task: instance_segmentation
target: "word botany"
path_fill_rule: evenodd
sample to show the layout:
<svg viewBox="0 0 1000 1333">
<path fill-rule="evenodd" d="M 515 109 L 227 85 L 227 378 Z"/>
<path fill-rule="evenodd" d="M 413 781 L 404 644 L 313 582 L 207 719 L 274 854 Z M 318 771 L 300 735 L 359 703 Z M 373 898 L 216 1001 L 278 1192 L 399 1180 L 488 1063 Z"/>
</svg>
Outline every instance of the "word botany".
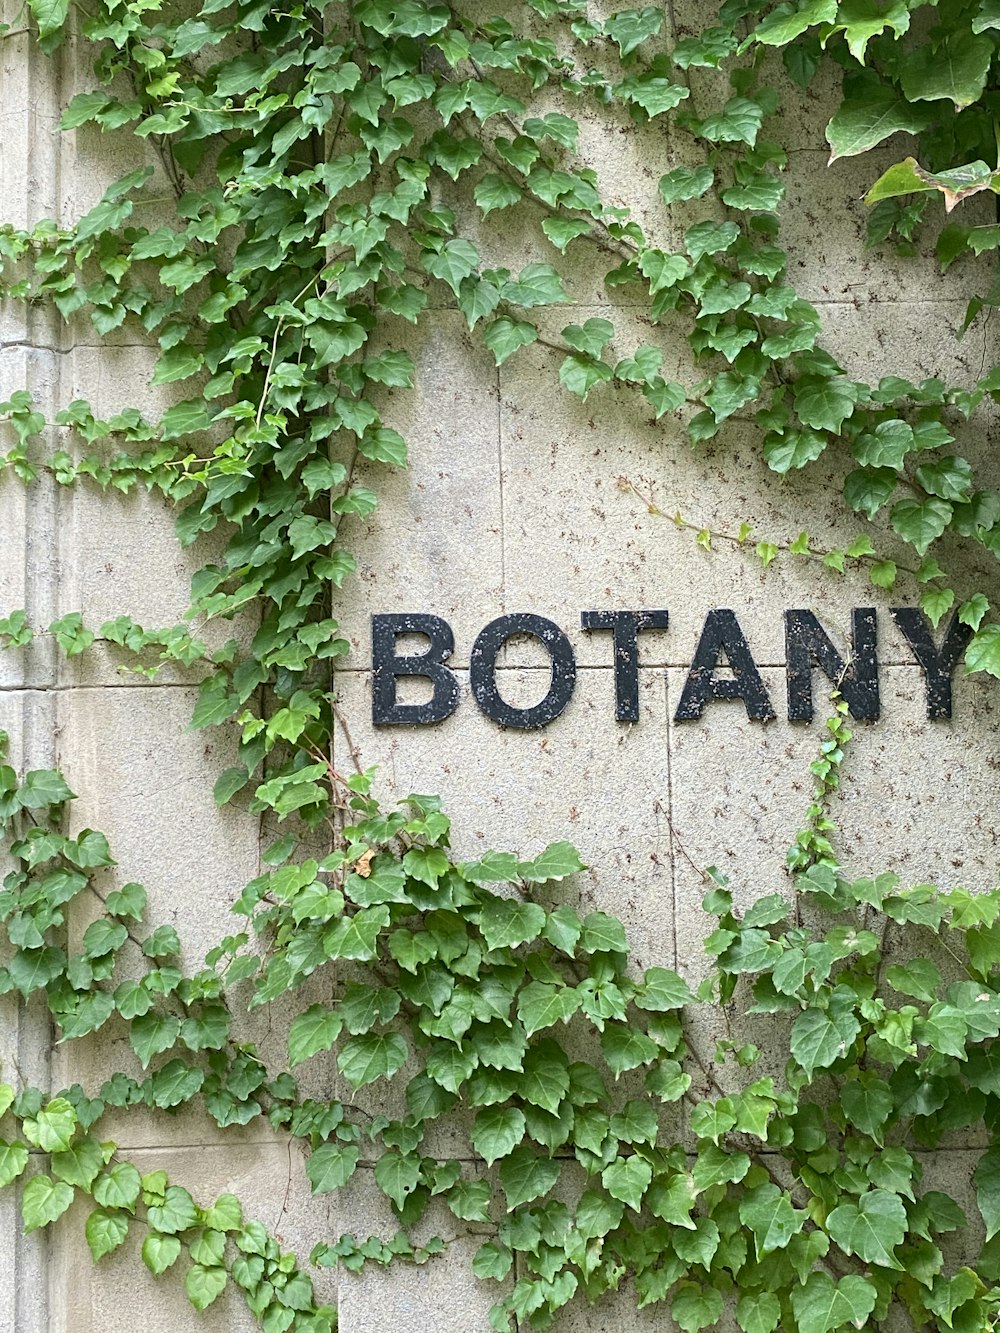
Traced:
<svg viewBox="0 0 1000 1333">
<path fill-rule="evenodd" d="M 503 727 L 528 730 L 547 726 L 562 714 L 574 695 L 577 662 L 569 637 L 555 622 L 534 613 L 504 614 L 488 623 L 475 640 L 470 657 L 470 691 L 483 714 Z M 456 711 L 461 697 L 457 675 L 446 663 L 456 648 L 452 628 L 441 616 L 424 613 L 380 613 L 372 615 L 372 717 L 375 725 L 426 725 L 442 722 Z M 845 660 L 812 611 L 792 608 L 784 613 L 787 711 L 789 721 L 813 721 L 812 674 L 817 667 L 837 686 L 855 720 L 874 721 L 881 716 L 876 608 L 865 607 L 852 610 L 852 649 Z M 708 612 L 673 719 L 679 722 L 700 720 L 708 701 L 742 699 L 749 718 L 767 723 L 777 714 L 735 613 L 728 608 Z M 925 677 L 929 720 L 952 717 L 952 676 L 973 631 L 955 616 L 938 645 L 926 616 L 914 607 L 899 607 L 889 612 L 911 647 Z M 581 611 L 582 629 L 612 634 L 615 683 L 615 717 L 620 722 L 639 720 L 639 634 L 645 631 L 666 631 L 670 620 L 667 609 Z M 525 635 L 542 643 L 550 658 L 550 684 L 544 698 L 529 707 L 515 707 L 502 697 L 497 683 L 497 659 L 502 648 L 511 640 Z M 397 697 L 397 681 L 407 678 L 421 678 L 431 683 L 431 698 L 418 703 L 402 702 Z M 426 637 L 427 647 L 420 653 L 398 652 L 397 639 L 414 634 Z"/>
</svg>

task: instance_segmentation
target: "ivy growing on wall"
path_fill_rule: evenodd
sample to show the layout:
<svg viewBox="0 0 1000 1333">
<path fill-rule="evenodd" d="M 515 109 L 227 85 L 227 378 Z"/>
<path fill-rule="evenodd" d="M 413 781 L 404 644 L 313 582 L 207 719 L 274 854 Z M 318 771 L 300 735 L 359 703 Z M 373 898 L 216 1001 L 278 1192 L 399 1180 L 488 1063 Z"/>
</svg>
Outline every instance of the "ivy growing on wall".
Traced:
<svg viewBox="0 0 1000 1333">
<path fill-rule="evenodd" d="M 49 632 L 70 657 L 103 640 L 135 671 L 174 661 L 201 673 L 194 727 L 235 727 L 239 762 L 219 775 L 214 798 L 284 822 L 234 909 L 240 920 L 195 972 L 183 970 L 174 929 L 146 922 L 146 891 L 130 882 L 110 893 L 78 942 L 66 928 L 74 902 L 92 914 L 96 872 L 115 863 L 101 832 L 66 833 L 72 795 L 59 772 L 0 767 L 0 815 L 13 865 L 0 896 L 10 954 L 0 987 L 49 1010 L 63 1042 L 126 1031 L 136 1062 L 94 1089 L 0 1086 L 0 1185 L 19 1181 L 26 1229 L 56 1222 L 78 1194 L 91 1200 L 86 1237 L 97 1262 L 137 1231 L 152 1274 L 182 1265 L 188 1297 L 201 1310 L 232 1284 L 269 1333 L 334 1328 L 301 1265 L 229 1195 L 201 1201 L 160 1171 L 143 1175 L 99 1135 L 106 1111 L 198 1105 L 223 1128 L 264 1116 L 306 1146 L 313 1192 L 340 1189 L 365 1160 L 401 1223 L 392 1242 L 334 1236 L 310 1256 L 320 1266 L 426 1262 L 447 1243 L 411 1237 L 433 1198 L 482 1240 L 473 1271 L 498 1286 L 492 1326 L 548 1328 L 565 1305 L 631 1283 L 639 1306 L 660 1302 L 684 1333 L 714 1326 L 730 1310 L 745 1333 L 875 1326 L 992 1330 L 1000 1313 L 1000 1045 L 1000 895 L 903 887 L 891 873 L 858 882 L 839 872 L 831 801 L 850 734 L 839 699 L 813 770 L 816 791 L 789 859 L 791 884 L 740 913 L 717 876 L 705 896 L 712 972 L 695 992 L 670 968 L 632 969 L 622 923 L 599 911 L 581 917 L 559 885 L 582 867 L 566 842 L 527 862 L 508 852 L 457 863 L 438 801 L 422 796 L 383 812 L 364 772 L 344 777 L 328 759 L 336 719 L 330 668 L 348 650 L 334 617 L 336 591 L 355 566 L 339 537 L 342 516 L 370 514 L 378 497 L 356 481 L 356 461 L 405 467 L 406 442 L 381 415 L 385 388 L 410 388 L 416 371 L 398 331 L 454 307 L 500 363 L 543 340 L 564 390 L 580 397 L 630 385 L 654 417 L 698 445 L 736 417 L 757 427 L 765 461 L 779 475 L 834 458 L 858 539 L 818 554 L 807 533 L 786 546 L 838 572 L 859 561 L 881 589 L 909 568 L 934 626 L 953 615 L 973 630 L 965 665 L 1000 677 L 1000 628 L 992 583 L 969 584 L 970 555 L 1000 554 L 1000 499 L 983 464 L 958 453 L 955 430 L 1000 393 L 1000 367 L 987 368 L 972 388 L 890 374 L 873 385 L 852 379 L 823 347 L 819 312 L 793 288 L 779 234 L 784 168 L 775 71 L 804 86 L 842 66 L 843 100 L 826 130 L 833 158 L 866 153 L 903 131 L 914 150 L 870 182 L 870 238 L 912 248 L 924 215 L 948 210 L 937 244 L 941 265 L 972 264 L 985 276 L 965 323 L 986 318 L 1000 298 L 992 271 L 1000 230 L 969 197 L 999 193 L 996 1 L 815 0 L 778 6 L 730 1 L 687 37 L 658 5 L 594 15 L 581 0 L 538 0 L 490 19 L 426 0 L 362 0 L 350 6 L 209 0 L 191 17 L 152 1 L 96 0 L 70 15 L 67 0 L 28 0 L 40 44 L 53 52 L 71 26 L 94 48 L 94 86 L 72 98 L 61 123 L 147 140 L 151 163 L 123 177 L 74 225 L 0 229 L 3 293 L 110 333 L 130 323 L 159 345 L 153 384 L 176 385 L 177 401 L 155 422 L 130 406 L 104 421 L 81 399 L 47 422 L 27 391 L 1 405 L 12 439 L 4 464 L 29 486 L 46 469 L 59 484 L 154 490 L 176 507 L 182 544 L 222 527 L 223 554 L 195 575 L 189 616 L 177 627 L 141 627 L 125 614 L 98 627 L 71 613 L 47 628 L 12 610 L 0 627 L 8 647 Z M 662 227 L 609 203 L 578 149 L 580 107 L 629 132 L 666 122 L 687 153 L 659 179 Z M 592 318 L 541 338 L 542 315 L 566 300 L 565 263 L 578 253 L 646 305 L 651 341 L 627 347 L 610 319 Z M 296 1008 L 281 1069 L 230 1029 L 235 1013 L 287 997 L 332 964 L 337 1000 Z M 981 1126 L 977 1220 L 923 1181 L 924 1153 Z M 516 271 L 483 265 L 478 220 L 509 209 L 534 230 L 536 255 Z M 319 1101 L 300 1090 L 298 1068 L 333 1059 L 347 1096 Z M 469 1160 L 437 1155 L 436 1126 L 472 1113 Z M 251 642 L 208 647 L 207 622 L 255 616 Z M 692 350 L 687 383 L 663 371 L 679 332 Z M 720 1003 L 741 1036 L 714 1044 L 709 1016 Z M 781 543 L 740 531 L 766 566 Z M 48 455 L 38 441 L 51 425 L 66 443 Z M 364 1089 L 392 1115 L 364 1114 Z M 329 825 L 329 854 L 307 854 Z M 30 1147 L 49 1157 L 27 1178 Z"/>
</svg>

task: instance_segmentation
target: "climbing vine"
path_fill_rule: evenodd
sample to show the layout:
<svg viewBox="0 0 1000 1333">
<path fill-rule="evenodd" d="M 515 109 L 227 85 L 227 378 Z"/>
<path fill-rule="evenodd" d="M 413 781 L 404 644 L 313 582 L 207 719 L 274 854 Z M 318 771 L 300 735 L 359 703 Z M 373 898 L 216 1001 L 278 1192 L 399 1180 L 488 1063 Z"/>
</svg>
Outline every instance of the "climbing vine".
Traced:
<svg viewBox="0 0 1000 1333">
<path fill-rule="evenodd" d="M 48 633 L 70 657 L 104 644 L 127 669 L 153 675 L 168 661 L 200 673 L 194 727 L 235 727 L 239 757 L 215 783 L 219 805 L 237 797 L 282 829 L 235 905 L 238 927 L 186 973 L 173 927 L 148 923 L 145 889 L 129 882 L 103 896 L 95 873 L 115 864 L 101 832 L 67 833 L 73 796 L 59 772 L 0 767 L 0 816 L 13 865 L 0 896 L 9 954 L 0 987 L 49 1010 L 63 1042 L 126 1031 L 136 1062 L 93 1089 L 0 1085 L 0 1186 L 19 1181 L 26 1230 L 56 1222 L 78 1194 L 92 1201 L 85 1234 L 97 1262 L 137 1231 L 153 1275 L 183 1263 L 187 1296 L 201 1310 L 232 1285 L 269 1333 L 333 1329 L 304 1269 L 231 1195 L 200 1201 L 161 1171 L 143 1174 L 97 1133 L 105 1111 L 198 1105 L 222 1128 L 264 1117 L 308 1148 L 307 1174 L 315 1194 L 342 1188 L 365 1160 L 401 1223 L 393 1241 L 333 1236 L 310 1256 L 318 1266 L 427 1261 L 448 1243 L 412 1233 L 433 1198 L 482 1241 L 472 1268 L 498 1286 L 492 1327 L 549 1327 L 563 1306 L 631 1283 L 639 1307 L 661 1301 L 684 1333 L 714 1326 L 729 1308 L 745 1333 L 889 1326 L 992 1330 L 1000 1312 L 999 894 L 903 887 L 892 873 L 854 881 L 838 867 L 833 802 L 850 734 L 839 695 L 812 771 L 816 789 L 789 857 L 790 883 L 740 911 L 714 871 L 705 901 L 711 971 L 695 989 L 668 967 L 632 968 L 621 922 L 571 905 L 578 854 L 560 841 L 529 861 L 507 852 L 457 862 L 438 801 L 417 795 L 388 813 L 372 798 L 370 773 L 340 774 L 329 758 L 337 714 L 329 672 L 346 651 L 333 599 L 356 565 L 340 534 L 343 516 L 371 514 L 378 496 L 356 477 L 408 461 L 386 404 L 415 380 L 402 326 L 425 327 L 443 306 L 459 311 L 499 364 L 536 342 L 553 353 L 553 374 L 571 395 L 631 388 L 651 415 L 696 446 L 738 419 L 778 475 L 831 461 L 860 535 L 841 550 L 774 534 L 715 533 L 678 514 L 700 542 L 749 547 L 766 566 L 784 549 L 840 572 L 856 561 L 883 590 L 908 570 L 934 627 L 953 614 L 971 630 L 966 667 L 1000 676 L 996 594 L 969 555 L 1000 554 L 1000 502 L 985 455 L 973 463 L 956 450 L 961 424 L 981 430 L 1000 367 L 963 386 L 888 374 L 873 385 L 851 378 L 823 346 L 820 313 L 793 288 L 779 234 L 787 151 L 780 141 L 778 62 L 797 85 L 842 66 L 842 102 L 826 128 L 833 159 L 866 153 L 904 132 L 916 150 L 871 178 L 869 239 L 911 250 L 925 214 L 947 209 L 937 257 L 984 273 L 966 327 L 996 307 L 996 220 L 950 221 L 999 192 L 996 0 L 725 3 L 702 31 L 682 33 L 667 5 L 595 14 L 580 0 L 539 0 L 491 19 L 427 0 L 362 0 L 350 6 L 209 0 L 191 17 L 151 0 L 30 0 L 26 13 L 48 53 L 76 30 L 94 48 L 94 86 L 71 99 L 61 126 L 137 136 L 149 155 L 71 227 L 0 228 L 3 293 L 108 333 L 132 324 L 158 347 L 153 385 L 177 386 L 178 400 L 156 421 L 127 406 L 106 421 L 79 399 L 47 421 L 27 390 L 0 405 L 12 442 L 2 462 L 19 480 L 156 492 L 176 507 L 182 544 L 219 529 L 224 546 L 194 577 L 189 615 L 177 626 L 87 625 L 79 612 L 40 627 L 14 609 L 0 623 L 5 647 Z M 608 201 L 580 146 L 583 113 L 638 137 L 668 123 L 680 150 L 657 181 L 657 215 Z M 576 254 L 644 305 L 651 340 L 633 347 L 605 316 L 549 332 Z M 285 1067 L 274 1068 L 230 1027 L 234 1013 L 276 1001 L 332 966 L 336 998 L 295 1010 Z M 974 1169 L 980 1219 L 970 1219 L 945 1191 L 923 1188 L 924 1156 L 974 1125 L 986 1135 Z M 535 246 L 517 272 L 485 263 L 487 218 L 509 212 L 527 225 Z M 348 1097 L 304 1095 L 296 1071 L 311 1060 L 332 1060 Z M 471 1111 L 468 1155 L 439 1159 L 427 1137 L 439 1120 L 462 1129 Z M 679 337 L 690 347 L 689 383 L 664 372 Z M 253 629 L 218 646 L 207 626 L 239 619 Z M 67 929 L 71 910 L 101 900 L 81 939 Z M 28 1174 L 31 1147 L 48 1156 L 45 1169 Z M 48 454 L 39 441 L 53 427 L 64 444 Z"/>
</svg>

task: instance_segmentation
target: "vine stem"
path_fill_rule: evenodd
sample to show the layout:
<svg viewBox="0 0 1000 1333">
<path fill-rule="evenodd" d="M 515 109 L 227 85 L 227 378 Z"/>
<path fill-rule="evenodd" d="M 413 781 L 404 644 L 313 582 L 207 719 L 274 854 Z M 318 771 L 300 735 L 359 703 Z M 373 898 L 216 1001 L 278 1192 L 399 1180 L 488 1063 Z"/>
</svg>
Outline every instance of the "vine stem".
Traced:
<svg viewBox="0 0 1000 1333">
<path fill-rule="evenodd" d="M 742 535 L 719 530 L 684 519 L 680 513 L 669 514 L 658 505 L 649 494 L 645 493 L 626 475 L 617 477 L 619 488 L 632 493 L 644 506 L 650 515 L 668 520 L 679 529 L 707 535 L 709 539 L 724 542 L 736 548 L 747 549 L 754 535 L 750 532 Z M 826 557 L 836 554 L 843 554 L 846 558 L 857 560 L 859 564 L 877 564 L 883 559 L 876 553 L 866 553 L 856 556 L 849 556 L 831 548 L 815 547 L 810 544 L 806 549 L 794 550 L 795 542 L 784 540 L 767 544 L 782 552 L 789 552 L 797 556 L 819 562 L 827 568 L 837 568 L 827 563 Z M 896 569 L 919 579 L 918 568 L 893 560 Z M 925 581 L 930 584 L 947 575 L 941 575 Z"/>
<path fill-rule="evenodd" d="M 347 743 L 349 756 L 358 775 L 363 775 L 364 771 L 360 761 L 361 751 L 353 740 L 348 722 L 342 710 L 335 701 L 331 701 L 331 705 L 334 715 Z"/>
<path fill-rule="evenodd" d="M 699 877 L 704 885 L 712 882 L 711 878 L 704 869 L 698 866 L 687 851 L 673 823 L 669 810 L 665 807 L 660 799 L 656 798 L 654 802 L 654 811 L 663 815 L 668 827 L 671 839 L 671 844 L 676 846 L 687 863 Z"/>
</svg>

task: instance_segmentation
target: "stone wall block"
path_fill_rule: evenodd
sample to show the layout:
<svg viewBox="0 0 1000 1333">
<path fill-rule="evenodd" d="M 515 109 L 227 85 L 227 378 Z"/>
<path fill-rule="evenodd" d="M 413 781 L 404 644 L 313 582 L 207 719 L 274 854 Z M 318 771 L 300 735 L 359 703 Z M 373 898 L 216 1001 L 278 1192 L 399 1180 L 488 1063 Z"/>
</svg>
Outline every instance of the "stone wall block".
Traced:
<svg viewBox="0 0 1000 1333">
<path fill-rule="evenodd" d="M 865 194 L 884 171 L 906 154 L 899 139 L 869 153 L 839 160 L 828 166 L 829 148 L 792 152 L 785 175 L 786 193 L 782 207 L 780 244 L 789 254 L 788 277 L 801 296 L 818 303 L 829 300 L 861 305 L 929 300 L 928 272 L 936 273 L 931 287 L 933 303 L 961 302 L 960 322 L 966 304 L 981 286 L 981 272 L 974 262 L 955 261 L 943 275 L 935 256 L 936 237 L 949 220 L 936 200 L 931 200 L 917 239 L 917 256 L 898 255 L 891 241 L 869 249 L 865 240 L 871 209 L 864 201 Z M 962 219 L 964 226 L 990 222 L 993 210 L 987 200 L 972 200 Z"/>
<path fill-rule="evenodd" d="M 422 1243 L 435 1234 L 448 1242 L 446 1252 L 419 1266 L 397 1262 L 385 1269 L 370 1263 L 357 1275 L 342 1271 L 339 1283 L 339 1317 L 342 1330 L 362 1330 L 366 1333 L 423 1333 L 431 1328 L 436 1333 L 489 1333 L 489 1309 L 503 1291 L 496 1283 L 477 1280 L 471 1272 L 471 1261 L 484 1237 L 466 1235 L 468 1225 L 455 1218 L 440 1200 L 434 1200 L 415 1232 L 415 1240 Z M 387 1199 L 379 1191 L 372 1168 L 361 1166 L 338 1196 L 341 1230 L 352 1233 L 360 1241 L 373 1234 L 388 1242 L 400 1227 Z"/>
<path fill-rule="evenodd" d="M 961 884 L 975 891 L 995 888 L 996 870 L 991 740 L 997 706 L 992 684 L 972 679 L 955 680 L 953 720 L 927 721 L 924 676 L 914 667 L 886 667 L 881 678 L 883 719 L 877 724 L 848 722 L 854 733 L 842 770 L 842 787 L 831 807 L 840 829 L 835 841 L 846 873 L 858 877 L 893 869 L 905 885 L 932 882 L 947 890 Z M 790 892 L 785 854 L 803 820 L 814 784 L 808 766 L 818 752 L 825 706 L 825 679 L 818 671 L 813 679 L 816 719 L 812 725 L 783 721 L 785 673 L 766 669 L 762 674 L 780 720 L 765 725 L 748 719 L 741 701 L 708 703 L 703 721 L 674 725 L 670 734 L 679 959 L 690 976 L 703 976 L 709 969 L 700 944 L 712 924 L 697 908 L 706 886 L 696 870 L 712 864 L 729 877 L 737 906 L 744 909 L 764 892 Z M 670 671 L 668 693 L 674 707 L 684 682 L 684 673 Z"/>
<path fill-rule="evenodd" d="M 184 1254 L 165 1275 L 155 1279 L 146 1269 L 139 1254 L 145 1227 L 135 1223 L 124 1246 L 102 1260 L 96 1273 L 83 1235 L 87 1208 L 77 1204 L 59 1221 L 54 1232 L 53 1285 L 57 1301 L 54 1328 L 71 1329 L 76 1333 L 130 1333 L 137 1329 L 170 1329 L 172 1333 L 250 1333 L 260 1327 L 232 1285 L 201 1315 L 190 1306 L 183 1284 L 188 1262 Z M 187 1188 L 199 1205 L 206 1206 L 224 1192 L 234 1193 L 242 1202 L 244 1219 L 257 1219 L 273 1234 L 277 1234 L 284 1251 L 292 1250 L 313 1278 L 318 1299 L 335 1302 L 334 1277 L 308 1266 L 309 1252 L 316 1243 L 330 1239 L 337 1227 L 334 1196 L 311 1197 L 304 1173 L 304 1157 L 298 1145 L 275 1144 L 228 1147 L 183 1146 L 136 1149 L 121 1155 L 143 1172 L 166 1169 L 170 1182 Z"/>
<path fill-rule="evenodd" d="M 392 345 L 408 349 L 417 365 L 415 390 L 398 389 L 386 394 L 381 410 L 385 424 L 397 430 L 409 443 L 411 465 L 403 471 L 357 460 L 353 482 L 370 485 L 379 494 L 379 507 L 364 521 L 346 515 L 341 528 L 344 544 L 358 559 L 358 570 L 336 597 L 336 613 L 354 648 L 351 665 L 364 666 L 370 662 L 369 616 L 373 612 L 431 611 L 449 620 L 456 632 L 455 664 L 465 664 L 474 634 L 502 606 L 502 506 L 499 456 L 497 380 L 492 355 L 466 332 L 464 316 L 442 312 L 430 327 L 418 334 L 402 324 Z"/>
<path fill-rule="evenodd" d="M 866 570 L 849 560 L 846 574 L 836 578 L 813 561 L 782 554 L 766 570 L 752 548 L 757 541 L 790 542 L 805 528 L 816 551 L 848 546 L 861 526 L 845 526 L 838 486 L 846 464 L 832 445 L 806 482 L 793 474 L 780 482 L 761 456 L 758 429 L 741 418 L 726 422 L 718 438 L 692 450 L 675 415 L 653 423 L 652 412 L 637 391 L 596 392 L 584 404 L 555 386 L 558 358 L 534 346 L 505 366 L 502 376 L 506 594 L 508 610 L 535 610 L 571 630 L 583 609 L 668 608 L 670 631 L 643 635 L 639 658 L 646 663 L 689 663 L 710 607 L 734 609 L 759 663 L 784 662 L 783 609 L 796 606 L 814 609 L 831 627 L 849 626 L 851 606 L 916 602 L 915 589 L 901 585 L 891 599 L 871 587 Z M 579 662 L 593 666 L 609 663 L 609 635 L 580 633 L 573 634 Z M 888 615 L 883 613 L 879 639 L 887 661 L 910 659 Z M 681 370 L 686 352 L 667 340 L 663 374 L 690 381 L 691 369 Z M 635 338 L 664 346 L 662 333 L 635 330 Z M 699 528 L 714 533 L 709 551 L 695 541 Z M 734 544 L 745 522 L 753 535 L 742 548 Z M 675 514 L 694 527 L 680 528 L 672 521 Z M 622 350 L 635 346 L 623 335 Z M 900 544 L 891 536 L 888 554 Z"/>
<path fill-rule="evenodd" d="M 462 676 L 463 698 L 454 716 L 436 727 L 373 729 L 365 719 L 370 707 L 367 676 L 344 672 L 336 676 L 341 708 L 352 720 L 352 733 L 365 765 L 379 764 L 375 790 L 388 804 L 413 790 L 438 791 L 452 820 L 456 854 L 472 860 L 490 849 L 512 849 L 533 857 L 550 841 L 569 840 L 576 845 L 588 869 L 580 876 L 546 890 L 554 902 L 569 901 L 584 911 L 607 910 L 623 917 L 639 961 L 646 965 L 672 959 L 672 909 L 668 830 L 664 813 L 669 800 L 668 751 L 662 672 L 640 671 L 640 722 L 634 726 L 614 722 L 614 674 L 609 670 L 579 672 L 574 696 L 563 716 L 543 731 L 502 730 L 479 712 Z M 547 687 L 539 672 L 499 670 L 501 692 L 513 704 L 535 703 Z"/>
<path fill-rule="evenodd" d="M 72 828 L 94 827 L 106 833 L 119 868 L 98 873 L 94 886 L 104 894 L 121 882 L 137 880 L 147 887 L 149 930 L 160 924 L 173 924 L 182 939 L 184 965 L 197 968 L 207 950 L 223 936 L 237 931 L 242 923 L 227 910 L 259 868 L 256 821 L 229 807 L 217 811 L 210 795 L 217 774 L 232 761 L 232 740 L 218 731 L 192 732 L 187 729 L 194 703 L 193 690 L 162 687 L 125 689 L 80 689 L 60 695 L 60 755 L 67 780 L 79 797 L 72 809 Z M 66 1054 L 73 1076 L 85 1082 L 108 1077 L 107 1053 L 98 1047 L 87 1057 L 73 1043 Z M 89 918 L 86 906 L 81 906 L 83 926 Z"/>
</svg>

